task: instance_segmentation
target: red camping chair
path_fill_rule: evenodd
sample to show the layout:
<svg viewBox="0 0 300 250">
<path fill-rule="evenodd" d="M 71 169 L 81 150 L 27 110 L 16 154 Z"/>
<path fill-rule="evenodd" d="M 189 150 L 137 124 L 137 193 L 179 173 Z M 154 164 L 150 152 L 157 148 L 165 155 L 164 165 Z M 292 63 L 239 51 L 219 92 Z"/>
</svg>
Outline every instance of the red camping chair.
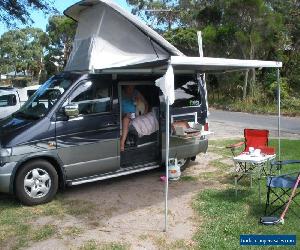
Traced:
<svg viewBox="0 0 300 250">
<path fill-rule="evenodd" d="M 249 154 L 249 148 L 252 147 L 255 149 L 261 149 L 261 154 L 268 155 L 275 155 L 275 148 L 268 146 L 268 142 L 269 130 L 251 129 L 246 128 L 244 131 L 244 135 L 245 141 L 241 142 L 227 146 L 231 151 L 234 157 L 243 154 Z M 252 188 L 252 175 L 254 172 L 257 165 L 250 164 L 245 162 L 234 162 L 237 164 L 235 180 L 236 192 L 237 196 L 237 182 L 241 179 L 246 175 L 249 174 L 251 183 L 250 184 Z M 259 176 L 259 180 L 262 175 L 267 176 L 271 173 L 267 173 L 267 169 L 262 168 L 262 172 Z M 236 149 L 244 147 L 243 151 Z"/>
<path fill-rule="evenodd" d="M 244 128 L 244 138 L 245 138 L 244 142 L 241 142 L 227 146 L 227 148 L 231 149 L 233 156 L 237 156 L 236 150 L 244 145 L 244 150 L 240 153 L 245 153 L 249 152 L 249 147 L 252 147 L 256 149 L 261 149 L 261 153 L 264 154 L 271 155 L 275 154 L 275 148 L 271 147 L 268 146 L 268 144 L 269 130 L 250 129 L 246 128 L 245 130 Z"/>
</svg>

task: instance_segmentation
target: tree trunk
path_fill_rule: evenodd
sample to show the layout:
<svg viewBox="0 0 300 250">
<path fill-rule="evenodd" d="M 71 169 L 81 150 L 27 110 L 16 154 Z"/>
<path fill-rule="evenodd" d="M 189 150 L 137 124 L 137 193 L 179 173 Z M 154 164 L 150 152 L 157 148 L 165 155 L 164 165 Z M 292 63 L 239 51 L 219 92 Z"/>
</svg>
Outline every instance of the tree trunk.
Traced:
<svg viewBox="0 0 300 250">
<path fill-rule="evenodd" d="M 246 70 L 245 75 L 244 81 L 243 92 L 243 100 L 245 100 L 247 95 L 248 80 L 249 70 Z"/>
<path fill-rule="evenodd" d="M 252 72 L 251 76 L 252 74 L 251 78 L 252 76 L 251 83 L 251 94 L 253 98 L 255 93 L 254 89 L 256 84 L 256 73 L 255 69 L 251 69 L 251 74 Z"/>
<path fill-rule="evenodd" d="M 254 97 L 254 92 L 256 77 L 255 73 L 255 69 L 251 69 L 251 78 L 250 82 L 251 96 Z M 254 45 L 252 41 L 252 37 L 250 35 L 250 52 L 249 57 L 250 55 L 250 60 L 253 60 L 255 55 L 254 54 L 255 50 Z"/>
</svg>

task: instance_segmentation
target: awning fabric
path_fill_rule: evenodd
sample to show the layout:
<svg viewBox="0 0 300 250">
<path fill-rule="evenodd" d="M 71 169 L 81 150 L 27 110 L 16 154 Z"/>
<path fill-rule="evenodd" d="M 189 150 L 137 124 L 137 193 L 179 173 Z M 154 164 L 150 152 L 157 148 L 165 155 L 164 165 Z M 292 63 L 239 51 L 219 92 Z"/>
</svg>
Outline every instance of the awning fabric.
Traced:
<svg viewBox="0 0 300 250">
<path fill-rule="evenodd" d="M 174 83 L 174 75 L 173 68 L 170 64 L 165 75 L 155 81 L 156 86 L 160 88 L 162 91 L 164 95 L 165 99 L 165 101 L 168 101 L 168 104 L 171 105 L 173 104 L 175 100 Z"/>
<path fill-rule="evenodd" d="M 175 56 L 171 56 L 170 63 L 175 69 L 184 69 L 195 70 L 208 73 L 211 72 L 220 72 L 237 71 L 250 69 L 255 68 L 282 68 L 282 62 L 272 61 L 251 60 L 231 59 L 222 58 L 202 57 L 193 57 Z"/>
<path fill-rule="evenodd" d="M 169 102 L 169 104 L 173 104 L 175 98 L 174 95 L 174 77 L 173 68 L 179 70 L 185 70 L 185 69 L 198 72 L 213 73 L 225 72 L 232 71 L 237 71 L 255 68 L 260 68 L 264 67 L 273 68 L 279 68 L 283 66 L 281 62 L 270 61 L 250 60 L 228 59 L 222 58 L 200 57 L 173 56 L 171 56 L 167 72 L 164 76 L 156 80 L 156 84 L 162 91 L 165 97 Z"/>
<path fill-rule="evenodd" d="M 85 0 L 75 4 L 67 9 L 64 14 L 78 22 L 78 25 L 71 54 L 64 71 L 70 71 L 75 70 L 80 71 L 95 70 L 133 65 L 168 59 L 172 55 L 182 56 L 183 54 L 157 33 L 146 25 L 136 17 L 130 13 L 124 10 L 112 1 L 106 0 Z"/>
</svg>

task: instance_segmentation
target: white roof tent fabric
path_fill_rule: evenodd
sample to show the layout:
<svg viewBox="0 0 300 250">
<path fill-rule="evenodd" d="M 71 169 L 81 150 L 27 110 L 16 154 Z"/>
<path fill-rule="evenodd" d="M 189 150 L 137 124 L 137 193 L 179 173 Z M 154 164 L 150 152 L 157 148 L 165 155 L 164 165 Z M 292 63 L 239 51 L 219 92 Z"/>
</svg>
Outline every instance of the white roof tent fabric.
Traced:
<svg viewBox="0 0 300 250">
<path fill-rule="evenodd" d="M 78 25 L 72 51 L 68 62 L 65 68 L 66 71 L 89 71 L 115 67 L 119 67 L 163 60 L 168 59 L 171 55 L 182 56 L 183 54 L 157 33 L 146 25 L 136 17 L 123 9 L 113 2 L 109 0 L 85 0 L 79 2 L 65 10 L 64 14 L 69 17 L 78 22 Z"/>
</svg>

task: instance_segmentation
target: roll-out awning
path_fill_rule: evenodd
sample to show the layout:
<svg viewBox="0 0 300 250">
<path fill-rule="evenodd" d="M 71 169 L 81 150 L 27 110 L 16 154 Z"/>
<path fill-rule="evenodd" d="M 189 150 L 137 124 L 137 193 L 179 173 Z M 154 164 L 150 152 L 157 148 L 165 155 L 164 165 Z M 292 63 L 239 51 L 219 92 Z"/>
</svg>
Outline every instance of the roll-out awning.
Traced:
<svg viewBox="0 0 300 250">
<path fill-rule="evenodd" d="M 170 63 L 174 68 L 176 70 L 194 70 L 203 72 L 207 73 L 212 72 L 222 72 L 237 71 L 250 69 L 255 68 L 282 68 L 282 62 L 272 61 L 253 60 L 231 59 L 222 58 L 202 57 L 198 57 L 176 56 L 170 56 Z"/>
</svg>

